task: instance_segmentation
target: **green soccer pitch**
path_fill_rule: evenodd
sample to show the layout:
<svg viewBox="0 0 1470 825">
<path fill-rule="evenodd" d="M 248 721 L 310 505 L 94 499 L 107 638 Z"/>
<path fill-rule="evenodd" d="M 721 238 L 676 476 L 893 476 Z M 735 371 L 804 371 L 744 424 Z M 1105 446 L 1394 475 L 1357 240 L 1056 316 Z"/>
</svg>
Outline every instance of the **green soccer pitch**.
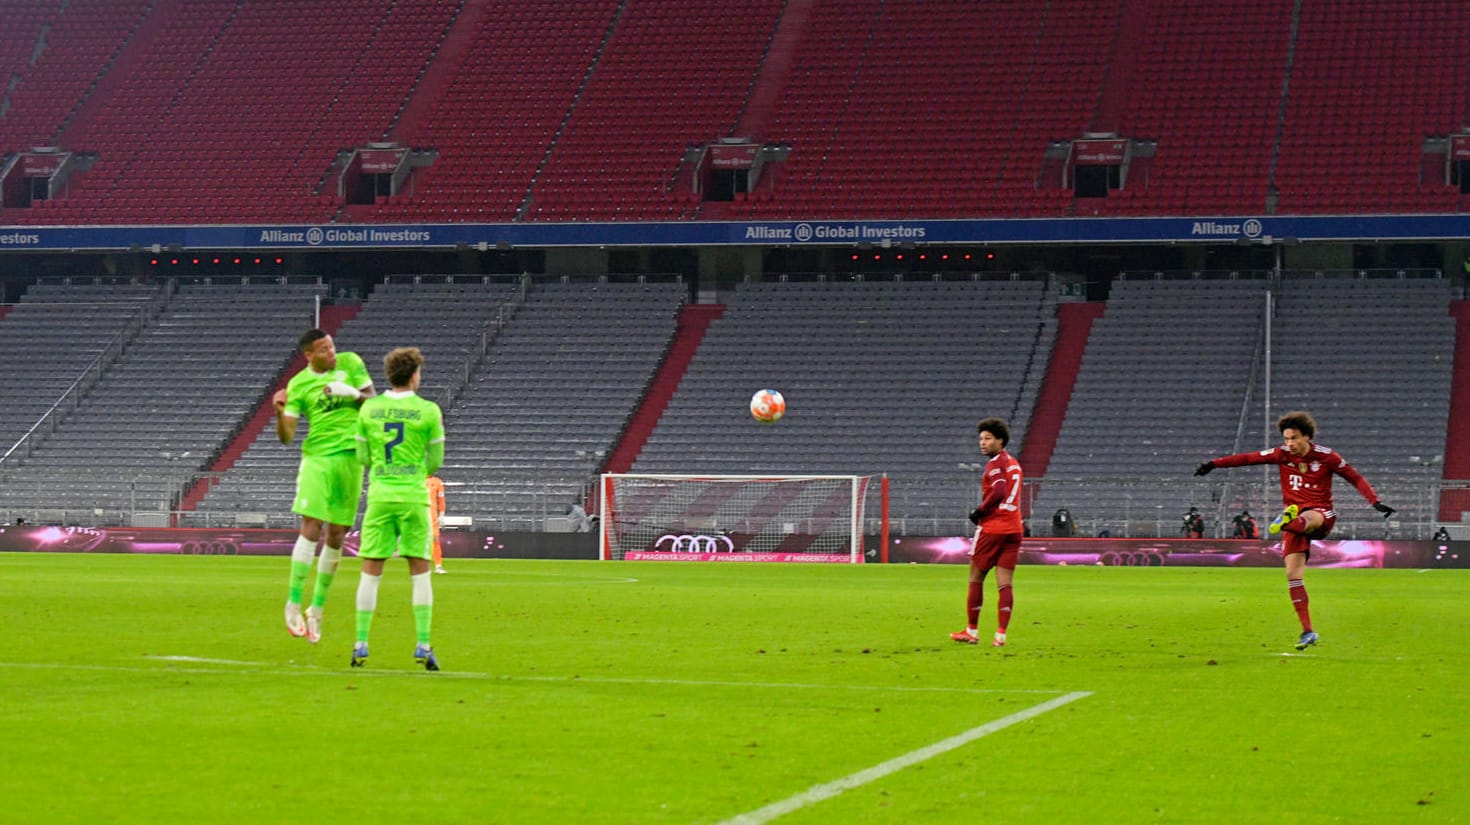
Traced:
<svg viewBox="0 0 1470 825">
<path fill-rule="evenodd" d="M 358 563 L 344 559 L 318 646 L 287 636 L 281 619 L 288 569 L 286 558 L 0 554 L 0 818 L 13 822 L 491 823 L 1470 822 L 1470 572 L 1441 570 L 1312 570 L 1307 579 L 1321 644 L 1300 654 L 1291 647 L 1299 632 L 1280 569 L 1022 567 L 1017 571 L 1016 612 L 1006 649 L 953 644 L 947 634 L 963 625 L 964 568 L 953 566 L 749 565 L 449 560 L 450 575 L 435 577 L 434 641 L 443 672 L 415 670 L 407 570 L 394 560 L 383 584 L 367 667 L 349 669 Z M 987 583 L 981 638 L 994 628 L 994 583 Z"/>
</svg>

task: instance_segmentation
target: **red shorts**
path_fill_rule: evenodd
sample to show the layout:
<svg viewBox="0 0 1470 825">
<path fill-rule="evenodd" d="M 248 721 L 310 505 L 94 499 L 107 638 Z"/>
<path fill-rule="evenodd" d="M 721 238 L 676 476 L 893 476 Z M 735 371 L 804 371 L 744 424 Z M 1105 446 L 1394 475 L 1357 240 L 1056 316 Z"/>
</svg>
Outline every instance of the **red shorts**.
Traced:
<svg viewBox="0 0 1470 825">
<path fill-rule="evenodd" d="M 981 571 L 987 571 L 995 567 L 1000 567 L 1011 570 L 1016 566 L 1023 537 L 1023 533 L 985 533 L 977 531 L 970 556 L 970 564 L 972 568 Z"/>
<path fill-rule="evenodd" d="M 1323 516 L 1324 520 L 1322 526 L 1312 533 L 1308 534 L 1308 538 L 1313 539 L 1321 539 L 1326 537 L 1334 527 L 1337 516 L 1335 510 L 1318 510 L 1315 508 L 1306 508 L 1302 512 L 1314 510 Z"/>
<path fill-rule="evenodd" d="M 1282 554 L 1286 555 L 1296 552 L 1303 552 L 1310 559 L 1310 544 L 1311 540 L 1324 538 L 1332 531 L 1337 517 L 1335 510 L 1318 510 L 1314 508 L 1305 508 L 1300 512 L 1317 511 L 1324 519 L 1322 525 L 1314 531 L 1308 534 L 1290 534 L 1283 531 L 1282 536 Z"/>
</svg>

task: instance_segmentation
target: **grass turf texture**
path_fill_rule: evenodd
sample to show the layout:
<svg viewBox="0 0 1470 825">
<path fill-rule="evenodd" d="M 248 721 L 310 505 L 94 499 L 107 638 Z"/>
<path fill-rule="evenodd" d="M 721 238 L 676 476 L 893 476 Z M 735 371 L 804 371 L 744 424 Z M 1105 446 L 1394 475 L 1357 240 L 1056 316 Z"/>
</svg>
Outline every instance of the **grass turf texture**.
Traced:
<svg viewBox="0 0 1470 825">
<path fill-rule="evenodd" d="M 407 572 L 400 561 L 388 566 L 366 669 L 348 669 L 358 563 L 344 559 L 318 647 L 285 634 L 280 616 L 288 567 L 284 558 L 0 554 L 1 696 L 0 783 L 8 821 L 22 822 L 722 822 L 1077 690 L 1091 695 L 781 817 L 779 822 L 1445 822 L 1470 820 L 1465 571 L 1313 570 L 1307 578 L 1322 644 L 1299 655 L 1290 647 L 1298 633 L 1281 570 L 1021 567 L 1009 647 L 959 646 L 946 637 L 963 622 L 963 567 L 683 564 L 451 560 L 451 575 L 436 578 L 435 644 L 445 672 L 415 670 Z M 988 582 L 981 636 L 993 629 L 994 584 Z"/>
</svg>

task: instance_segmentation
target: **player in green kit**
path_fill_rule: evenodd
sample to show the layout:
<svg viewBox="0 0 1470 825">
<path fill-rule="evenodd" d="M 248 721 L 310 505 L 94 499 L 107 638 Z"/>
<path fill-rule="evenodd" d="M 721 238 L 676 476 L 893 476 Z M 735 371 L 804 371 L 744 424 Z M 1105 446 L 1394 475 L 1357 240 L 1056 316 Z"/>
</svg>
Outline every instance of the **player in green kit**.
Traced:
<svg viewBox="0 0 1470 825">
<path fill-rule="evenodd" d="M 356 455 L 354 438 L 358 409 L 365 399 L 375 395 L 372 379 L 361 357 L 351 352 L 337 353 L 332 337 L 321 329 L 310 329 L 300 337 L 299 345 L 309 365 L 290 380 L 286 388 L 277 392 L 273 399 L 276 432 L 281 443 L 290 444 L 303 415 L 310 427 L 302 446 L 293 511 L 301 516 L 300 532 L 293 548 L 285 622 L 291 636 L 306 636 L 313 644 L 320 640 L 322 611 L 339 564 L 345 534 L 355 519 L 362 489 L 362 467 Z M 303 614 L 302 597 L 319 539 L 323 545 L 311 605 Z"/>
<path fill-rule="evenodd" d="M 384 357 L 384 368 L 393 389 L 364 403 L 357 417 L 356 448 L 358 458 L 368 469 L 367 505 L 363 520 L 359 550 L 362 572 L 357 593 L 357 637 L 350 663 L 354 668 L 363 665 L 368 656 L 368 643 L 384 562 L 396 552 L 407 560 L 410 573 L 417 642 L 413 659 L 430 671 L 440 670 L 430 640 L 433 601 L 432 582 L 432 544 L 427 479 L 443 464 L 445 436 L 440 406 L 416 395 L 424 359 L 418 348 L 395 348 Z"/>
</svg>

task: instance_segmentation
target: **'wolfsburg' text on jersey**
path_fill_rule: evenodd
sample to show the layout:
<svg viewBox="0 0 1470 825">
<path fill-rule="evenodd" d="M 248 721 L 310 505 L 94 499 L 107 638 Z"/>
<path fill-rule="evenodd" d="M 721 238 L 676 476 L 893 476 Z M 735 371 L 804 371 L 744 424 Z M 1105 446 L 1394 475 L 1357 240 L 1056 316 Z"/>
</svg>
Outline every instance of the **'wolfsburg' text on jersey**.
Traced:
<svg viewBox="0 0 1470 825">
<path fill-rule="evenodd" d="M 409 502 L 427 504 L 427 476 L 426 457 L 429 445 L 443 442 L 445 438 L 441 410 L 438 405 L 411 392 L 394 390 L 366 400 L 358 415 L 357 439 L 368 446 L 368 501 Z"/>
</svg>

